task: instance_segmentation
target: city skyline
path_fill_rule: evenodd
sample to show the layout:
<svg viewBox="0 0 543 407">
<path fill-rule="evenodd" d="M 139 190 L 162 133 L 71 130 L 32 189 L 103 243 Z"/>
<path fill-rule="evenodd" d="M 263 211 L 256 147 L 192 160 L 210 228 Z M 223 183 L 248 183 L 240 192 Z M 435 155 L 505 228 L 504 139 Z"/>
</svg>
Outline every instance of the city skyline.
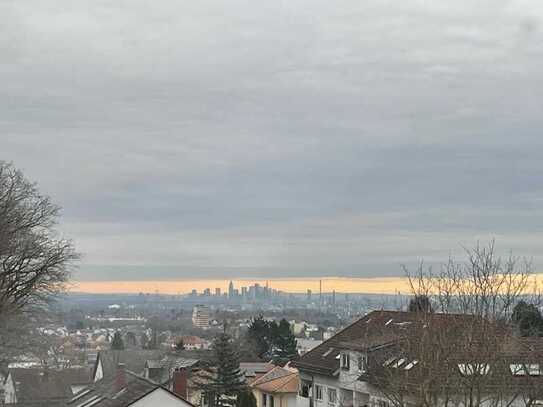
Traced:
<svg viewBox="0 0 543 407">
<path fill-rule="evenodd" d="M 230 282 L 234 283 L 240 294 L 243 287 L 247 288 L 251 285 L 258 284 L 263 288 L 268 281 L 270 287 L 285 293 L 292 293 L 305 294 L 309 288 L 314 295 L 319 295 L 320 284 L 322 280 L 322 293 L 329 293 L 333 291 L 344 293 L 395 294 L 399 291 L 408 292 L 409 288 L 404 278 L 363 278 L 355 279 L 335 277 L 337 278 L 277 279 L 258 280 L 254 279 L 243 279 L 223 280 L 215 279 L 193 280 L 141 281 L 101 281 L 79 282 L 73 283 L 70 291 L 74 292 L 97 293 L 140 293 L 181 294 L 190 294 L 195 288 L 200 295 L 205 289 L 209 289 L 209 294 L 213 295 L 215 288 L 220 288 L 223 295 L 228 293 L 228 289 Z"/>
</svg>

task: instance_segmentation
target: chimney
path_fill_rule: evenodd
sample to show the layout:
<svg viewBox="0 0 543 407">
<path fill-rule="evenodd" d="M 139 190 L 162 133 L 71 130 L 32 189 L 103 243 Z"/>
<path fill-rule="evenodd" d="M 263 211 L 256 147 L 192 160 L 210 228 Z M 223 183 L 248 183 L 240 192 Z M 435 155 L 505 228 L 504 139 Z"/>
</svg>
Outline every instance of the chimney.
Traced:
<svg viewBox="0 0 543 407">
<path fill-rule="evenodd" d="M 179 368 L 174 370 L 173 377 L 173 392 L 182 398 L 187 399 L 187 387 L 188 373 L 186 368 Z"/>
<path fill-rule="evenodd" d="M 117 369 L 115 380 L 115 390 L 118 392 L 125 388 L 127 384 L 126 374 L 125 370 L 125 366 L 123 363 L 119 363 Z"/>
</svg>

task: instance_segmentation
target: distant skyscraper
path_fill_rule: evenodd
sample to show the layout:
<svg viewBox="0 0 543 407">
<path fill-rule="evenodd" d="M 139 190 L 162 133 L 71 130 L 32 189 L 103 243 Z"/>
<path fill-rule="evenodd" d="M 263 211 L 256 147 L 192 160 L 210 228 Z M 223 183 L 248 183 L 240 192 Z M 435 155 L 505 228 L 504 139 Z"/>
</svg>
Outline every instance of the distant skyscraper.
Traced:
<svg viewBox="0 0 543 407">
<path fill-rule="evenodd" d="M 307 301 L 310 302 L 312 298 L 312 293 L 311 289 L 308 289 L 307 292 Z"/>
<path fill-rule="evenodd" d="M 234 289 L 234 285 L 232 281 L 230 281 L 229 285 L 228 294 L 230 298 L 233 298 L 235 294 Z"/>
<path fill-rule="evenodd" d="M 197 296 L 197 291 L 196 289 L 192 289 L 191 294 L 191 296 Z"/>
<path fill-rule="evenodd" d="M 211 295 L 211 291 L 210 288 L 206 288 L 203 293 L 204 296 L 209 296 Z"/>
<path fill-rule="evenodd" d="M 252 299 L 255 299 L 256 297 L 256 287 L 253 285 L 248 288 L 248 297 Z"/>
<path fill-rule="evenodd" d="M 217 287 L 219 288 L 215 288 L 215 295 L 217 296 L 221 296 L 221 288 Z"/>
<path fill-rule="evenodd" d="M 241 287 L 241 294 L 243 297 L 247 297 L 247 287 Z"/>
</svg>

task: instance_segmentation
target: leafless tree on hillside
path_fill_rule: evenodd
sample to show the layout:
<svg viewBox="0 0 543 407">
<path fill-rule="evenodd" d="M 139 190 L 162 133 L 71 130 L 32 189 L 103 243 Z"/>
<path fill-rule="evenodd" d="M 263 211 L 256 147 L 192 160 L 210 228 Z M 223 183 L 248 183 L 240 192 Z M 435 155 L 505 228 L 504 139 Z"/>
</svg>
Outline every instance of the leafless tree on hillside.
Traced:
<svg viewBox="0 0 543 407">
<path fill-rule="evenodd" d="M 78 257 L 71 242 L 58 237 L 54 227 L 58 218 L 60 208 L 51 202 L 50 198 L 40 193 L 35 185 L 26 179 L 21 172 L 8 163 L 0 162 L 0 317 L 6 318 L 15 313 L 45 306 L 54 296 L 62 291 L 70 274 L 70 267 Z"/>
</svg>

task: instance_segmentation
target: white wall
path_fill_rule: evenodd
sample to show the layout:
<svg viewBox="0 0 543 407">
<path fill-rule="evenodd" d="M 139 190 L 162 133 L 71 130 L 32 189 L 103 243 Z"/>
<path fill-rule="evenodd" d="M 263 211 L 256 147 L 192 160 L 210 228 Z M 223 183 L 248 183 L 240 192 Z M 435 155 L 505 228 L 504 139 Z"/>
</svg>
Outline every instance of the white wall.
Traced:
<svg viewBox="0 0 543 407">
<path fill-rule="evenodd" d="M 15 403 L 17 402 L 16 398 L 15 385 L 11 374 L 9 374 L 6 382 L 4 388 L 4 402 L 7 404 L 11 403 Z"/>
<path fill-rule="evenodd" d="M 297 393 L 286 393 L 282 394 L 271 394 L 274 398 L 274 407 L 297 407 Z M 263 407 L 263 392 L 257 389 L 253 389 L 253 394 L 255 398 L 257 403 L 257 407 Z M 269 398 L 268 400 L 267 407 L 270 407 Z"/>
<path fill-rule="evenodd" d="M 328 403 L 328 391 L 330 388 L 335 389 L 338 396 L 338 401 L 335 405 L 339 407 L 340 382 L 338 377 L 330 377 L 322 375 L 315 375 L 313 376 L 305 374 L 301 371 L 300 374 L 300 379 L 309 380 L 313 377 L 314 381 L 312 391 L 312 397 L 314 401 L 314 407 L 322 407 L 335 406 L 332 404 Z M 323 387 L 322 400 L 317 400 L 315 396 L 316 386 L 319 385 Z"/>
<path fill-rule="evenodd" d="M 103 369 L 102 364 L 100 358 L 98 358 L 97 362 L 97 366 L 94 378 L 94 382 L 96 382 L 102 379 L 103 377 Z"/>
<path fill-rule="evenodd" d="M 167 391 L 158 387 L 157 389 L 150 393 L 146 396 L 130 405 L 133 407 L 190 407 L 192 406 L 190 404 L 178 398 Z"/>
</svg>

